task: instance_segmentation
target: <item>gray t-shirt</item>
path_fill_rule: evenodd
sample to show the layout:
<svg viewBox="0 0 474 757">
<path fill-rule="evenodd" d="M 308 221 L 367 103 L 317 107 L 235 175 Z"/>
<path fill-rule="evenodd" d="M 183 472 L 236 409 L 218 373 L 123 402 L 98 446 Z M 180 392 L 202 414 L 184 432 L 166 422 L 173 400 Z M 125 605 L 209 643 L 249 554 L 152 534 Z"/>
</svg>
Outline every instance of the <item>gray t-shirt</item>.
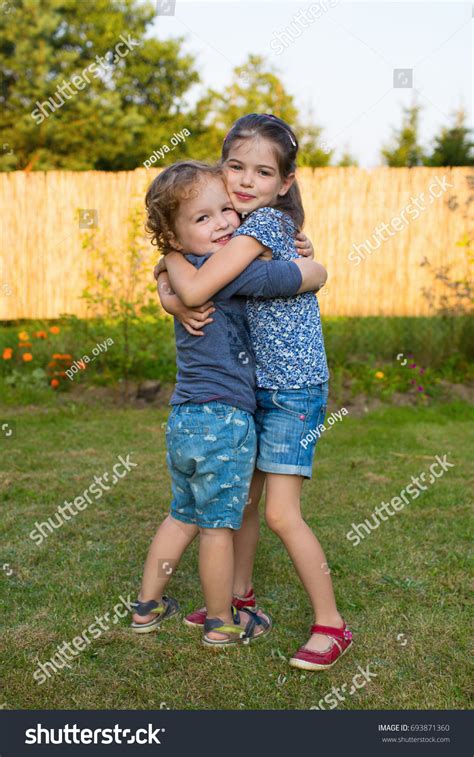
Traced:
<svg viewBox="0 0 474 757">
<path fill-rule="evenodd" d="M 236 278 L 212 297 L 216 310 L 212 315 L 213 321 L 204 328 L 205 335 L 200 337 L 190 335 L 178 320 L 174 319 L 177 356 L 177 383 L 170 402 L 173 405 L 187 402 L 198 403 L 215 400 L 238 407 L 254 414 L 256 408 L 255 393 L 255 360 L 246 313 L 246 296 L 269 298 L 294 296 L 302 284 L 301 272 L 293 261 L 267 261 L 255 260 Z M 185 255 L 186 259 L 197 268 L 201 267 L 211 256 Z"/>
</svg>

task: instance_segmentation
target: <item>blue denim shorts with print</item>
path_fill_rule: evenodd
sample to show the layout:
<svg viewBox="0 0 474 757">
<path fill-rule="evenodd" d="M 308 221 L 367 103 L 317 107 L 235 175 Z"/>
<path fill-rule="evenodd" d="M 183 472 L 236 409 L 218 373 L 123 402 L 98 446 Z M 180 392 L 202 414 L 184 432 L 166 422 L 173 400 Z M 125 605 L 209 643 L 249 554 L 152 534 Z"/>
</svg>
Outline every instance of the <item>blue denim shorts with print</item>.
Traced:
<svg viewBox="0 0 474 757">
<path fill-rule="evenodd" d="M 256 459 L 256 436 L 253 416 L 248 412 L 224 403 L 211 401 L 201 404 L 186 403 L 174 406 L 169 416 L 166 433 L 167 443 L 167 461 L 171 475 L 172 493 L 171 514 L 175 519 L 204 528 L 240 528 Z"/>
<path fill-rule="evenodd" d="M 316 442 L 308 444 L 305 438 L 311 430 L 317 429 L 324 422 L 328 395 L 328 381 L 320 384 L 292 390 L 268 389 L 258 389 L 256 394 L 257 406 L 255 421 L 258 443 L 258 452 L 256 466 L 260 471 L 283 474 L 298 475 L 308 478 L 312 478 L 312 468 Z M 319 438 L 314 434 L 315 439 Z"/>
</svg>

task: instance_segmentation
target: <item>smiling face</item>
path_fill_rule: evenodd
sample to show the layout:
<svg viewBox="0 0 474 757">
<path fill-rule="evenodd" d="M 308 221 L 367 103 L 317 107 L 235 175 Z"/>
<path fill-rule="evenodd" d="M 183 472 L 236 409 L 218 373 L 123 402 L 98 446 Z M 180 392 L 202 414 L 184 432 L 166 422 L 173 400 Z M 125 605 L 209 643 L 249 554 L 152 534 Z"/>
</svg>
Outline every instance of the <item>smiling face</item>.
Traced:
<svg viewBox="0 0 474 757">
<path fill-rule="evenodd" d="M 231 203 L 223 181 L 220 177 L 206 176 L 199 180 L 196 186 L 196 190 L 190 198 L 181 200 L 174 225 L 176 230 L 174 247 L 184 254 L 203 255 L 216 252 L 224 246 L 230 239 L 233 232 L 240 224 L 240 220 Z"/>
<path fill-rule="evenodd" d="M 238 212 L 247 214 L 256 209 L 274 205 L 278 197 L 285 195 L 293 183 L 295 177 L 292 173 L 285 179 L 281 178 L 273 144 L 269 140 L 262 137 L 254 137 L 235 141 L 230 148 L 228 156 L 223 164 L 224 174 L 227 188 L 233 205 Z"/>
</svg>

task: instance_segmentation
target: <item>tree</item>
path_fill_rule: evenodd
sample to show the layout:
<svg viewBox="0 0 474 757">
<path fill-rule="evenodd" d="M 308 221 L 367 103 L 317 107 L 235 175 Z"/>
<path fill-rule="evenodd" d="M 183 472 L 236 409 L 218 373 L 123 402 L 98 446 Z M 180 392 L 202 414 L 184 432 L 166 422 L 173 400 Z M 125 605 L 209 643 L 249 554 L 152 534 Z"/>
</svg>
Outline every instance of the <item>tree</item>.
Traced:
<svg viewBox="0 0 474 757">
<path fill-rule="evenodd" d="M 404 115 L 401 129 L 394 134 L 394 142 L 392 147 L 386 147 L 381 150 L 382 155 L 385 159 L 388 166 L 397 167 L 411 167 L 423 164 L 424 156 L 423 150 L 418 141 L 419 137 L 418 133 L 419 129 L 419 113 L 421 109 L 419 105 L 415 104 L 410 107 L 404 109 Z"/>
<path fill-rule="evenodd" d="M 425 165 L 430 166 L 470 166 L 474 165 L 474 153 L 473 155 L 474 142 L 469 138 L 473 130 L 465 127 L 466 113 L 461 107 L 454 115 L 454 123 L 451 128 L 443 127 L 440 134 L 435 137 L 433 150 L 431 154 L 425 161 Z"/>
<path fill-rule="evenodd" d="M 47 169 L 62 168 L 79 170 L 92 169 L 116 170 L 134 168 L 172 137 L 175 130 L 189 125 L 191 117 L 182 110 L 180 104 L 188 88 L 199 80 L 192 57 L 180 54 L 181 40 L 162 42 L 145 37 L 147 27 L 154 17 L 154 5 L 136 0 L 95 0 L 91 3 L 79 0 L 9 0 L 6 11 L 0 14 L 0 124 L 3 148 L 0 158 L 0 170 Z"/>
<path fill-rule="evenodd" d="M 342 167 L 358 166 L 358 162 L 351 154 L 347 148 L 345 148 L 340 158 L 337 163 L 337 166 Z"/>
<path fill-rule="evenodd" d="M 326 149 L 326 144 L 320 140 L 323 128 L 306 123 L 300 123 L 296 130 L 299 140 L 299 163 L 301 166 L 318 167 L 328 166 L 334 151 L 330 149 Z"/>
<path fill-rule="evenodd" d="M 193 152 L 202 159 L 214 159 L 220 152 L 223 140 L 228 131 L 236 120 L 247 113 L 270 113 L 286 121 L 297 133 L 300 145 L 299 164 L 304 165 L 319 166 L 328 164 L 332 153 L 322 149 L 318 144 L 322 129 L 311 124 L 301 123 L 293 96 L 287 92 L 275 68 L 266 62 L 262 56 L 250 55 L 248 59 L 243 65 L 235 67 L 230 84 L 221 93 L 210 88 L 199 102 L 197 108 L 197 114 L 201 130 L 200 135 L 193 142 Z"/>
</svg>

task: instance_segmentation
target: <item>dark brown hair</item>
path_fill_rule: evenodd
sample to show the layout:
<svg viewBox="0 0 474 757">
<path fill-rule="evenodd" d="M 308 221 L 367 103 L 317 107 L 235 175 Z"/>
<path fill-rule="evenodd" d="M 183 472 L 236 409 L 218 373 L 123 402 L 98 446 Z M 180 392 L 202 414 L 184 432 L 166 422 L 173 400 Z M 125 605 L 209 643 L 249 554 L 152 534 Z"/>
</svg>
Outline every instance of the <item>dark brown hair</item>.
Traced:
<svg viewBox="0 0 474 757">
<path fill-rule="evenodd" d="M 236 121 L 225 138 L 222 148 L 222 162 L 227 161 L 231 147 L 236 141 L 260 136 L 270 141 L 274 147 L 280 176 L 283 180 L 296 170 L 296 161 L 298 150 L 298 141 L 292 129 L 281 119 L 269 114 L 253 114 L 244 115 Z M 300 230 L 304 223 L 304 211 L 299 188 L 296 179 L 286 194 L 282 197 L 278 197 L 274 207 L 288 214 Z"/>
<path fill-rule="evenodd" d="M 173 246 L 173 238 L 176 234 L 175 221 L 180 202 L 197 195 L 198 183 L 207 177 L 223 177 L 221 165 L 211 165 L 203 162 L 191 160 L 177 162 L 163 170 L 153 181 L 147 191 L 145 199 L 145 203 L 147 214 L 145 229 L 151 236 L 151 243 L 157 246 L 163 255 L 176 250 Z"/>
</svg>

